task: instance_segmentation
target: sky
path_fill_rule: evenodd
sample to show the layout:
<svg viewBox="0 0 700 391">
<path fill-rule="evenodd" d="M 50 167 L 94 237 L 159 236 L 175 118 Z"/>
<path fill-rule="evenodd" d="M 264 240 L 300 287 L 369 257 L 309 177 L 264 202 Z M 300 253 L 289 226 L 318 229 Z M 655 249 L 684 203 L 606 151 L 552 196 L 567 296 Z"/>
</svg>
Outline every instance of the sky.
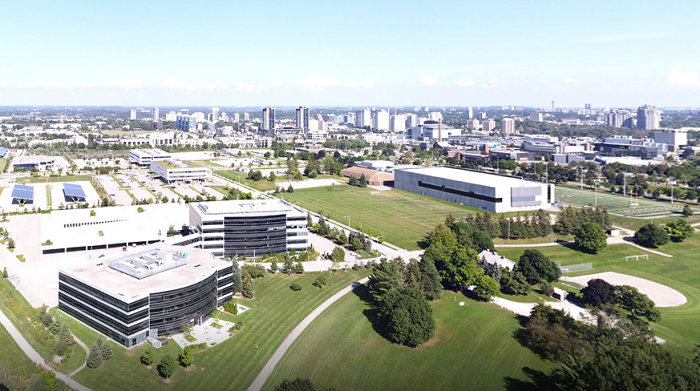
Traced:
<svg viewBox="0 0 700 391">
<path fill-rule="evenodd" d="M 663 107 L 700 107 L 700 8 L 696 0 L 636 1 L 470 1 L 267 1 L 28 1 L 0 0 L 0 105 L 243 106 L 481 106 L 504 105 L 549 107 L 553 99 L 558 107 L 579 107 L 589 102 L 595 107 L 635 107 L 646 103 Z"/>
</svg>

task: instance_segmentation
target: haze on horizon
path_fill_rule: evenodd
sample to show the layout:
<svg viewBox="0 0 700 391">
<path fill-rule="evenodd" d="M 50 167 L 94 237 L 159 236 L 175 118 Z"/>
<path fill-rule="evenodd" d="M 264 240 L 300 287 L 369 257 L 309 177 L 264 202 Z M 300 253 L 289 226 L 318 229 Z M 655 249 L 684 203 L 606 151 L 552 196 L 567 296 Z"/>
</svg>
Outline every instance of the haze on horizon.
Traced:
<svg viewBox="0 0 700 391">
<path fill-rule="evenodd" d="M 637 106 L 647 103 L 662 107 L 700 107 L 700 53 L 695 49 L 700 38 L 700 9 L 695 2 L 679 0 L 644 4 L 630 1 L 561 4 L 539 1 L 524 3 L 509 0 L 500 2 L 448 1 L 432 2 L 357 2 L 350 5 L 333 2 L 235 2 L 211 1 L 199 4 L 153 1 L 43 3 L 15 2 L 5 5 L 0 30 L 0 54 L 0 105 L 100 105 L 337 106 L 470 106 L 509 105 L 548 107 L 553 99 L 560 106 Z"/>
</svg>

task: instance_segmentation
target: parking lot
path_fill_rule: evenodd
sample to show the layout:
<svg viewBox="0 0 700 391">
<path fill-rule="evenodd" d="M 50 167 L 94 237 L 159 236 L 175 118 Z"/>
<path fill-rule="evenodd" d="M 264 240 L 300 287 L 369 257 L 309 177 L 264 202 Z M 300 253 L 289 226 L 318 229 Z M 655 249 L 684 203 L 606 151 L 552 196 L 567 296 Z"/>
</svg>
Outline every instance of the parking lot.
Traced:
<svg viewBox="0 0 700 391">
<path fill-rule="evenodd" d="M 10 213 L 24 210 L 25 206 L 29 210 L 36 208 L 47 209 L 49 206 L 48 194 L 50 191 L 51 199 L 51 208 L 58 209 L 61 204 L 65 206 L 74 202 L 64 195 L 64 182 L 27 184 L 33 188 L 33 201 L 21 207 L 17 202 L 13 203 L 12 194 L 15 183 L 10 183 L 3 180 L 5 187 L 0 195 L 0 208 L 6 212 Z M 84 201 L 79 202 L 87 202 L 90 206 L 95 205 L 99 205 L 100 201 L 97 193 L 90 182 L 86 181 L 72 182 L 70 184 L 81 185 L 86 197 Z"/>
</svg>

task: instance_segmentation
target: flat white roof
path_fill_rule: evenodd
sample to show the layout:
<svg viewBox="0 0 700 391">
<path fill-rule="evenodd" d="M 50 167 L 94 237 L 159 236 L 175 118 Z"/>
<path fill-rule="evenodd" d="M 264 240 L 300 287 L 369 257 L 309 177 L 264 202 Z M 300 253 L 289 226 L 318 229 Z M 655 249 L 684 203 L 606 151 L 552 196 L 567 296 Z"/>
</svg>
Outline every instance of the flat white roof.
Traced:
<svg viewBox="0 0 700 391">
<path fill-rule="evenodd" d="M 426 175 L 438 178 L 478 184 L 490 186 L 501 185 L 505 184 L 511 187 L 532 187 L 546 185 L 543 183 L 539 183 L 502 175 L 497 175 L 488 173 L 444 167 L 417 167 L 419 168 L 399 169 L 395 169 L 395 172 L 401 171 L 406 172 Z"/>
<path fill-rule="evenodd" d="M 215 201 L 192 203 L 197 211 L 205 215 L 228 214 L 255 213 L 286 212 L 296 210 L 301 211 L 291 204 L 279 199 L 265 199 L 263 200 L 237 200 Z"/>
<path fill-rule="evenodd" d="M 55 161 L 55 157 L 41 156 L 21 156 L 14 158 L 13 163 L 16 164 L 31 164 L 45 162 L 50 162 Z"/>
<path fill-rule="evenodd" d="M 140 248 L 137 253 L 126 255 L 120 254 L 98 259 L 76 266 L 59 270 L 95 287 L 121 298 L 126 302 L 131 302 L 155 292 L 163 292 L 184 287 L 206 279 L 216 270 L 231 266 L 231 263 L 217 259 L 210 253 L 203 250 L 166 245 L 161 243 Z M 156 249 L 166 252 L 175 253 L 188 253 L 186 264 L 140 279 L 136 278 L 110 267 L 110 262 L 121 259 L 127 262 L 131 258 L 146 251 L 155 252 Z"/>
</svg>

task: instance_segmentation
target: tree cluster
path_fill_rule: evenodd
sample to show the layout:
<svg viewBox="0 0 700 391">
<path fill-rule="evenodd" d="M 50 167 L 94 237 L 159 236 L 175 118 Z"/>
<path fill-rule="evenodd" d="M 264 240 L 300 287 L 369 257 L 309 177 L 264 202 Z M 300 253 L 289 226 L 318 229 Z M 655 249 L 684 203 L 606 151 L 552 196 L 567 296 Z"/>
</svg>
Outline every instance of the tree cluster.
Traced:
<svg viewBox="0 0 700 391">
<path fill-rule="evenodd" d="M 71 333 L 70 328 L 67 323 L 56 318 L 48 312 L 48 308 L 45 304 L 36 311 L 36 319 L 42 326 L 47 328 L 53 337 L 50 343 L 50 345 L 56 355 L 63 356 L 67 356 L 70 352 L 75 341 Z"/>
<path fill-rule="evenodd" d="M 103 362 L 108 360 L 112 358 L 113 352 L 111 344 L 108 342 L 103 341 L 101 337 L 98 337 L 96 341 L 91 348 L 86 363 L 88 367 L 93 369 L 99 367 Z"/>
<path fill-rule="evenodd" d="M 666 229 L 663 228 L 658 225 L 652 223 L 648 223 L 641 227 L 635 232 L 634 237 L 636 243 L 642 246 L 655 248 L 664 245 L 670 241 L 670 237 Z"/>
<path fill-rule="evenodd" d="M 595 223 L 604 231 L 610 229 L 611 225 L 609 218 L 608 213 L 606 208 L 595 208 L 591 207 L 581 208 L 576 208 L 572 206 L 561 207 L 557 220 L 553 227 L 554 232 L 567 236 L 574 236 L 576 233 L 576 229 L 585 223 Z"/>
</svg>

